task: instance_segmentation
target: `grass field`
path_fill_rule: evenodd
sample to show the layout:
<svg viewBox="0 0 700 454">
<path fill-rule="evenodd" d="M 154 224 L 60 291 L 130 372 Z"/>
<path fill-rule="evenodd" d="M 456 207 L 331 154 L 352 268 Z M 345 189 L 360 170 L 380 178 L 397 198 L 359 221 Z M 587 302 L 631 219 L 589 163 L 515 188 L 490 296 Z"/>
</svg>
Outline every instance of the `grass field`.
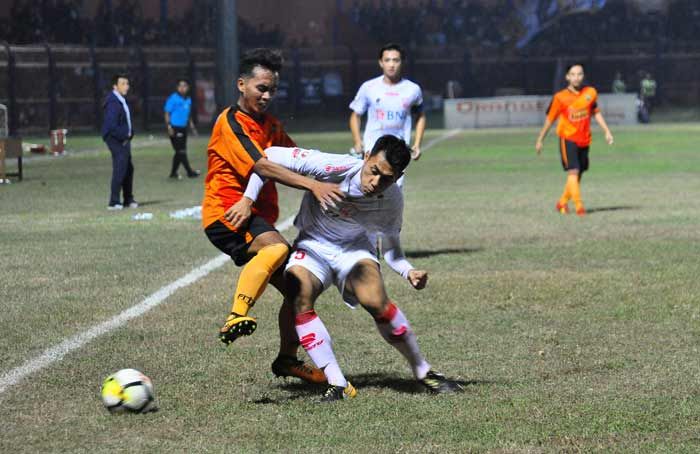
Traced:
<svg viewBox="0 0 700 454">
<path fill-rule="evenodd" d="M 588 217 L 560 216 L 553 209 L 564 182 L 554 138 L 548 138 L 544 157 L 534 156 L 535 129 L 464 132 L 433 147 L 408 172 L 403 244 L 414 264 L 431 272 L 428 289 L 417 293 L 392 272 L 386 273 L 389 292 L 411 320 L 427 358 L 436 369 L 466 382 L 464 394 L 434 397 L 420 392 L 401 357 L 381 340 L 366 312 L 349 310 L 332 288 L 322 296 L 317 308 L 332 335 L 341 366 L 358 389 L 357 400 L 325 406 L 313 402 L 323 389 L 274 378 L 269 367 L 277 352 L 276 313 L 281 299 L 271 288 L 256 306 L 259 331 L 226 349 L 215 334 L 225 315 L 238 269 L 230 263 L 169 297 L 161 306 L 77 350 L 0 394 L 0 452 L 118 452 L 300 452 L 700 452 L 700 156 L 696 147 L 700 126 L 681 125 L 617 128 L 615 146 L 605 147 L 598 131 L 593 141 L 591 170 L 582 183 Z M 114 213 L 106 211 L 111 164 L 107 152 L 75 152 L 64 158 L 36 160 L 25 165 L 26 181 L 0 188 L 0 376 L 62 341 L 116 315 L 218 255 L 195 220 L 170 220 L 168 212 L 200 203 L 203 180 L 168 181 L 171 151 L 163 141 L 134 151 L 136 196 L 143 208 Z M 137 367 L 153 379 L 160 411 L 154 414 L 110 416 L 101 405 L 98 390 L 105 375 L 125 367 Z M 348 133 L 295 134 L 300 146 L 342 151 L 349 147 Z M 281 189 L 282 220 L 294 213 L 301 195 L 295 190 Z M 190 142 L 190 156 L 198 168 L 205 168 L 204 137 Z M 99 140 L 83 138 L 77 143 L 81 149 L 103 149 Z M 153 212 L 152 221 L 132 221 L 134 212 Z M 445 132 L 431 131 L 428 140 Z"/>
</svg>

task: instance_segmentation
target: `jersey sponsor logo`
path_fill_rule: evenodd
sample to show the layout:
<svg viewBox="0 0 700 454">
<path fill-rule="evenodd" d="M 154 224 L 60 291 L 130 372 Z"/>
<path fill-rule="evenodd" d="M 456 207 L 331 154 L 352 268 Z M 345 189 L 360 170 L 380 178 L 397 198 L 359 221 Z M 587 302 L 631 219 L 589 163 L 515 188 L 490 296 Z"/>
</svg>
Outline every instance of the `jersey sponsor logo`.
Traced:
<svg viewBox="0 0 700 454">
<path fill-rule="evenodd" d="M 353 167 L 352 165 L 334 166 L 329 164 L 324 167 L 325 172 L 329 173 L 336 172 L 343 172 Z"/>
<path fill-rule="evenodd" d="M 323 339 L 317 341 L 315 333 L 310 333 L 300 338 L 300 342 L 303 348 L 308 351 L 316 347 L 321 345 L 323 343 Z"/>
<path fill-rule="evenodd" d="M 308 150 L 304 150 L 297 148 L 295 148 L 292 153 L 292 157 L 295 159 L 298 158 L 305 159 L 307 158 L 309 154 Z"/>
<path fill-rule="evenodd" d="M 397 92 L 385 92 L 385 95 L 388 96 L 399 96 L 401 95 Z"/>
<path fill-rule="evenodd" d="M 388 110 L 386 111 L 382 109 L 376 109 L 375 114 L 375 119 L 378 121 L 404 121 L 407 116 L 407 111 L 396 111 Z"/>
<path fill-rule="evenodd" d="M 569 109 L 568 115 L 569 121 L 574 122 L 580 121 L 584 120 L 589 117 L 589 113 L 588 109 Z"/>
</svg>

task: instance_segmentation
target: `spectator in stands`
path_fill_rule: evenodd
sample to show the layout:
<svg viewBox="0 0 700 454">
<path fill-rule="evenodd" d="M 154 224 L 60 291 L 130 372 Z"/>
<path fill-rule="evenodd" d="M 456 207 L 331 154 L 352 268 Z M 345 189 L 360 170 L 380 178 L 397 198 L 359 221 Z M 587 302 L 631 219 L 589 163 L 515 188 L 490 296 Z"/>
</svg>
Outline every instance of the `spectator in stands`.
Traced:
<svg viewBox="0 0 700 454">
<path fill-rule="evenodd" d="M 167 100 L 164 107 L 164 116 L 168 134 L 170 138 L 174 151 L 170 178 L 177 179 L 181 179 L 178 170 L 181 163 L 185 169 L 188 177 L 194 178 L 200 175 L 200 171 L 191 169 L 187 155 L 187 130 L 188 124 L 194 135 L 198 134 L 191 116 L 191 109 L 192 101 L 189 95 L 190 87 L 189 82 L 185 79 L 178 79 L 176 91 Z"/>
<path fill-rule="evenodd" d="M 622 80 L 622 75 L 620 71 L 619 70 L 616 74 L 612 84 L 611 91 L 614 94 L 622 94 L 626 92 L 626 85 L 623 79 Z"/>
<path fill-rule="evenodd" d="M 109 149 L 112 156 L 112 170 L 111 189 L 108 210 L 121 210 L 126 206 L 130 208 L 137 208 L 138 204 L 133 195 L 133 179 L 134 169 L 131 157 L 131 142 L 133 134 L 131 115 L 129 107 L 125 98 L 130 88 L 129 77 L 125 74 L 116 74 L 112 80 L 112 90 L 104 100 L 104 119 L 102 129 L 102 136 Z M 120 192 L 123 192 L 123 205 L 120 200 Z"/>
</svg>

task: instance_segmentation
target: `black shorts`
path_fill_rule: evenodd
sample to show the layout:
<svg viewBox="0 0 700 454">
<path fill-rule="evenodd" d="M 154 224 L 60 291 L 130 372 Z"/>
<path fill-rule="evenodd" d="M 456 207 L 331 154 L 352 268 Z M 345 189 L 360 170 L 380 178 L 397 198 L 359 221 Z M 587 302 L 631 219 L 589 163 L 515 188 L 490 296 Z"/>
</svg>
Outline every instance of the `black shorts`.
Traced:
<svg viewBox="0 0 700 454">
<path fill-rule="evenodd" d="M 249 221 L 247 228 L 244 232 L 240 233 L 232 230 L 226 225 L 220 221 L 216 221 L 205 228 L 205 233 L 210 241 L 220 250 L 231 257 L 237 266 L 243 266 L 253 257 L 248 255 L 248 250 L 254 238 L 266 232 L 277 230 L 261 217 L 253 215 Z"/>
<path fill-rule="evenodd" d="M 581 173 L 589 169 L 589 147 L 580 147 L 574 142 L 560 138 L 560 146 L 561 162 L 565 171 L 572 170 L 579 170 Z"/>
<path fill-rule="evenodd" d="M 186 150 L 187 146 L 187 127 L 177 127 L 173 126 L 174 134 L 170 138 L 172 146 L 175 151 L 182 150 Z"/>
</svg>

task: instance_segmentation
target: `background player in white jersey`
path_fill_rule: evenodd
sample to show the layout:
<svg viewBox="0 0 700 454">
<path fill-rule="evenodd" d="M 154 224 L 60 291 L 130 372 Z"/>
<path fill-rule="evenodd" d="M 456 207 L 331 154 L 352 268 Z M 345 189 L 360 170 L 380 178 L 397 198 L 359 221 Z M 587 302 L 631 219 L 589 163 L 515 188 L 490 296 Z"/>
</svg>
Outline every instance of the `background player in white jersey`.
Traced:
<svg viewBox="0 0 700 454">
<path fill-rule="evenodd" d="M 361 155 L 372 149 L 379 137 L 389 134 L 402 139 L 410 144 L 411 135 L 412 117 L 416 116 L 416 131 L 412 149 L 413 160 L 419 160 L 421 153 L 421 146 L 426 125 L 426 118 L 423 109 L 423 100 L 421 88 L 415 83 L 402 77 L 402 64 L 404 60 L 404 51 L 398 44 L 390 43 L 381 48 L 379 54 L 379 65 L 383 72 L 381 76 L 369 80 L 363 83 L 349 106 L 352 111 L 349 122 L 354 144 L 353 148 L 356 154 Z M 362 138 L 360 134 L 361 118 L 367 112 L 367 120 Z M 403 178 L 398 183 L 402 186 Z"/>
<path fill-rule="evenodd" d="M 385 259 L 391 268 L 408 280 L 418 291 L 426 286 L 428 275 L 426 271 L 415 269 L 404 256 L 400 245 L 403 205 L 403 194 L 395 184 L 410 160 L 410 149 L 402 139 L 387 135 L 381 137 L 362 161 L 347 155 L 337 155 L 296 148 L 271 147 L 266 150 L 267 158 L 295 172 L 312 176 L 318 180 L 338 183 L 347 197 L 332 209 L 325 210 L 311 197 L 304 195 L 295 223 L 299 233 L 286 269 L 287 288 L 286 297 L 295 305 L 297 333 L 301 343 L 316 365 L 324 371 L 329 385 L 321 400 L 332 401 L 355 397 L 356 391 L 343 375 L 334 354 L 330 335 L 314 310 L 314 302 L 326 288 L 335 283 L 345 302 L 353 306 L 359 304 L 371 314 L 383 338 L 407 359 L 417 380 L 430 392 L 441 393 L 462 390 L 460 385 L 433 371 L 420 352 L 415 334 L 403 313 L 388 297 L 370 236 L 377 232 L 384 234 Z M 245 196 L 254 201 L 263 183 L 258 176 L 252 175 Z"/>
</svg>

